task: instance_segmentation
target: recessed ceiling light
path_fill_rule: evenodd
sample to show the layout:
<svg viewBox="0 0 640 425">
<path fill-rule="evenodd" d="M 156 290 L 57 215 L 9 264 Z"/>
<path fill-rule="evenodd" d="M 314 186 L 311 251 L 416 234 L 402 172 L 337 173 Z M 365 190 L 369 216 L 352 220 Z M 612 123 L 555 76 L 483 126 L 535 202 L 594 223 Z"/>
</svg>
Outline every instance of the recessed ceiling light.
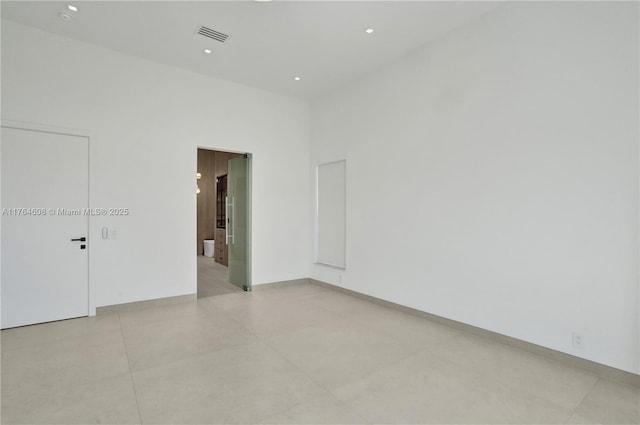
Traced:
<svg viewBox="0 0 640 425">
<path fill-rule="evenodd" d="M 208 49 L 204 49 L 204 53 L 209 54 L 213 53 L 212 52 L 212 50 Z"/>
<path fill-rule="evenodd" d="M 254 0 L 257 2 L 270 2 L 273 0 Z"/>
<path fill-rule="evenodd" d="M 72 18 L 71 14 L 65 11 L 62 11 L 58 13 L 58 16 L 63 20 L 68 22 L 72 21 L 73 16 Z"/>
<path fill-rule="evenodd" d="M 368 34 L 372 34 L 374 31 L 374 29 L 372 28 L 368 28 L 364 31 Z"/>
<path fill-rule="evenodd" d="M 79 9 L 75 6 L 70 4 L 66 7 L 68 7 L 68 9 L 74 12 L 77 12 L 78 10 Z"/>
<path fill-rule="evenodd" d="M 294 78 L 295 81 L 300 81 L 301 79 L 301 77 L 297 76 L 295 77 Z"/>
</svg>

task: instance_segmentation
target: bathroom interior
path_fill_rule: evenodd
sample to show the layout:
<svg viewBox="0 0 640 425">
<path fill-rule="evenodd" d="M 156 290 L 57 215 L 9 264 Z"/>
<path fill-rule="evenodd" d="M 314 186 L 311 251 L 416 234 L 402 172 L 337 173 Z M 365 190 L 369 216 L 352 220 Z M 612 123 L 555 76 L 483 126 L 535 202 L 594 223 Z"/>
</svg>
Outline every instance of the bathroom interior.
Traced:
<svg viewBox="0 0 640 425">
<path fill-rule="evenodd" d="M 198 298 L 227 294 L 237 292 L 243 292 L 241 288 L 230 283 L 228 263 L 228 246 L 226 242 L 226 207 L 228 160 L 243 154 L 220 151 L 199 148 L 197 154 L 197 238 L 196 242 L 197 264 L 197 292 Z"/>
</svg>

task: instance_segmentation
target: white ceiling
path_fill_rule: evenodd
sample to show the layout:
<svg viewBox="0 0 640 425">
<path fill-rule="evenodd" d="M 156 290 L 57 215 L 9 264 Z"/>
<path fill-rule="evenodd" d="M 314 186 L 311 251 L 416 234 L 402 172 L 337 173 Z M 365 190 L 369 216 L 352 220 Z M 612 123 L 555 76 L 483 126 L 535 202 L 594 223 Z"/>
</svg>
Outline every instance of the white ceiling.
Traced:
<svg viewBox="0 0 640 425">
<path fill-rule="evenodd" d="M 51 32 L 166 64 L 300 98 L 310 99 L 332 90 L 406 54 L 424 44 L 476 18 L 497 6 L 500 2 L 470 1 L 284 1 L 258 2 L 250 0 L 236 1 L 64 1 L 2 1 L 2 17 Z M 201 24 L 229 35 L 227 41 L 222 43 L 197 35 L 196 30 Z M 60 19 L 57 12 L 68 11 L 67 4 L 76 5 L 79 9 L 70 23 Z M 364 33 L 369 26 L 375 30 L 371 35 Z M 208 55 L 202 52 L 206 47 L 213 51 Z M 301 81 L 294 81 L 293 76 L 301 76 Z"/>
</svg>

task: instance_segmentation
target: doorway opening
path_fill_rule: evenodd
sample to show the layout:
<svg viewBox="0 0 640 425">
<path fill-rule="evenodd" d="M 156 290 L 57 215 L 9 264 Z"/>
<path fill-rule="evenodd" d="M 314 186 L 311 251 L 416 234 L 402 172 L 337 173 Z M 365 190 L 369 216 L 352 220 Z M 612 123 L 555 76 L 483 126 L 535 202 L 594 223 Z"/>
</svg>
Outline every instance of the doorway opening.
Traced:
<svg viewBox="0 0 640 425">
<path fill-rule="evenodd" d="M 251 159 L 251 154 L 231 152 L 201 148 L 197 148 L 197 219 L 196 242 L 197 268 L 197 294 L 198 298 L 227 294 L 251 290 Z"/>
</svg>

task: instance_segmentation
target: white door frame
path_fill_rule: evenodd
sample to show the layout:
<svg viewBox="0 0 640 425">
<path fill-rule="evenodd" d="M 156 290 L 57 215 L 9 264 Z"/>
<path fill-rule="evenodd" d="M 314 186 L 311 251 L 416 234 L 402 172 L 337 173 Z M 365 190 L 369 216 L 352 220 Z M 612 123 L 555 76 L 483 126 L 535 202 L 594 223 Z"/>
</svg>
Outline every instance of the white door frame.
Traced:
<svg viewBox="0 0 640 425">
<path fill-rule="evenodd" d="M 88 165 L 88 207 L 92 208 L 91 199 L 91 135 L 90 131 L 81 129 L 70 128 L 27 122 L 1 119 L 1 127 L 32 131 L 82 137 L 87 138 L 88 148 L 88 155 L 87 159 Z M 87 252 L 87 258 L 88 306 L 88 316 L 96 316 L 96 302 L 94 295 L 93 281 L 91 278 L 91 248 Z M 88 219 L 88 229 L 90 235 L 92 228 L 92 218 L 89 214 Z M 0 215 L 0 229 L 2 218 Z M 0 260 L 0 272 L 2 266 Z"/>
</svg>

